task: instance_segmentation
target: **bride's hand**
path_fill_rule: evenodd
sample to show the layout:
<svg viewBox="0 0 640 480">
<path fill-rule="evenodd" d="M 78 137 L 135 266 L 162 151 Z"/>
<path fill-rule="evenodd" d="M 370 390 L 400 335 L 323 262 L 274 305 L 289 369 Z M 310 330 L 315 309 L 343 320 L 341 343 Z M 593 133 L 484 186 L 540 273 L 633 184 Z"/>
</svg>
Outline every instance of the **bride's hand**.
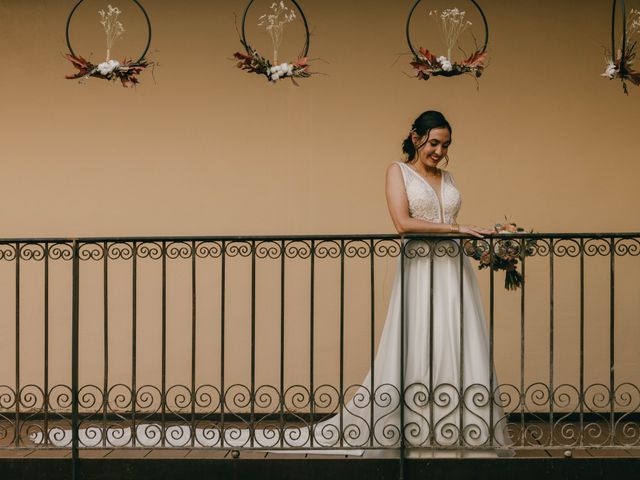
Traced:
<svg viewBox="0 0 640 480">
<path fill-rule="evenodd" d="M 464 233 L 472 235 L 479 238 L 483 238 L 483 235 L 488 235 L 496 232 L 493 230 L 471 225 L 460 225 L 459 228 L 460 233 Z"/>
</svg>

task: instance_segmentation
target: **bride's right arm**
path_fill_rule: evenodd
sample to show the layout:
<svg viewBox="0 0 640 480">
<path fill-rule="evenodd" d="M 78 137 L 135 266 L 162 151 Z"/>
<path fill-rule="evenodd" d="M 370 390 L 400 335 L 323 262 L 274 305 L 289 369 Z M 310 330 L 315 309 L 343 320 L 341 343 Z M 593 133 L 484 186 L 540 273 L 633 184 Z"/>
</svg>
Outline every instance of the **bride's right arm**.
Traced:
<svg viewBox="0 0 640 480">
<path fill-rule="evenodd" d="M 452 233 L 455 227 L 451 224 L 436 223 L 411 217 L 409 213 L 409 206 L 402 173 L 398 164 L 394 163 L 387 168 L 386 177 L 386 195 L 389 212 L 394 226 L 399 234 L 412 233 Z M 459 225 L 459 233 L 467 233 L 481 238 L 482 234 L 488 234 L 492 232 L 478 227 L 463 225 Z"/>
</svg>

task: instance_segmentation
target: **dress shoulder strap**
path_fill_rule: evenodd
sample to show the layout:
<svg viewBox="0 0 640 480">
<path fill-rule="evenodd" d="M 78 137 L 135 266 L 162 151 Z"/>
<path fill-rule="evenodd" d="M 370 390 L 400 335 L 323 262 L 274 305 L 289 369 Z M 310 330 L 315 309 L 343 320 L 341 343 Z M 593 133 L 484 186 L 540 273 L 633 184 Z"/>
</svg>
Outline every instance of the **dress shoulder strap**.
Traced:
<svg viewBox="0 0 640 480">
<path fill-rule="evenodd" d="M 407 185 L 407 175 L 406 168 L 409 168 L 403 163 L 405 162 L 397 161 L 393 163 L 395 163 L 399 165 L 403 178 L 405 186 Z"/>
<path fill-rule="evenodd" d="M 453 186 L 457 188 L 457 186 L 452 174 L 451 173 L 450 171 L 446 170 L 444 172 L 449 181 Z"/>
</svg>

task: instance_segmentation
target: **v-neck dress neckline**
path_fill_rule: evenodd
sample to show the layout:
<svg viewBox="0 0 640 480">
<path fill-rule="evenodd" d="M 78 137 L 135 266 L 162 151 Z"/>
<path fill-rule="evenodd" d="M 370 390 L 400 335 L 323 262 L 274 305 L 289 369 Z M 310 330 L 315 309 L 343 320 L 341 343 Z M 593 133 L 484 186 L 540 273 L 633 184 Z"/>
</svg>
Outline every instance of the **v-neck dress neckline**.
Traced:
<svg viewBox="0 0 640 480">
<path fill-rule="evenodd" d="M 439 209 L 440 223 L 445 223 L 444 201 L 444 177 L 447 171 L 441 170 L 440 187 L 440 195 L 436 190 L 423 176 L 412 167 L 406 164 L 406 166 L 409 170 L 424 182 L 435 195 L 438 203 Z"/>
</svg>

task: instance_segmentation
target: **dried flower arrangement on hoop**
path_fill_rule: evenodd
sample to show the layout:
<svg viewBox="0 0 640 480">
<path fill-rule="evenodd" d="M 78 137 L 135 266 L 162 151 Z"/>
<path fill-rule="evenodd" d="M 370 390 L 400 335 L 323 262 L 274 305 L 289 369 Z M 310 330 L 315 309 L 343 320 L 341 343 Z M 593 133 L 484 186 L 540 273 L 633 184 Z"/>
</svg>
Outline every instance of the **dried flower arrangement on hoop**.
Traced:
<svg viewBox="0 0 640 480">
<path fill-rule="evenodd" d="M 296 78 L 309 78 L 313 73 L 309 71 L 309 66 L 307 57 L 309 48 L 309 31 L 307 21 L 301 8 L 295 0 L 291 0 L 304 24 L 306 39 L 303 51 L 295 61 L 278 63 L 278 52 L 282 41 L 285 26 L 298 18 L 294 10 L 286 6 L 284 1 L 274 2 L 270 8 L 272 13 L 260 15 L 258 26 L 263 26 L 271 38 L 273 47 L 273 61 L 260 55 L 255 49 L 251 47 L 246 38 L 245 27 L 248 12 L 254 0 L 250 0 L 244 12 L 242 22 L 242 29 L 240 35 L 240 40 L 246 52 L 234 52 L 234 57 L 237 61 L 237 67 L 248 72 L 263 75 L 272 83 L 284 78 L 290 78 L 297 87 Z"/>
<path fill-rule="evenodd" d="M 139 83 L 137 76 L 146 68 L 154 64 L 145 59 L 151 40 L 151 26 L 149 18 L 145 10 L 137 0 L 132 0 L 141 10 L 145 18 L 148 29 L 148 37 L 146 46 L 143 53 L 138 60 L 124 58 L 122 62 L 111 58 L 111 50 L 115 42 L 125 31 L 123 24 L 117 19 L 122 12 L 119 8 L 108 4 L 106 11 L 101 9 L 98 13 L 101 19 L 100 23 L 104 29 L 106 37 L 106 58 L 104 62 L 95 64 L 79 55 L 75 54 L 70 42 L 69 30 L 72 17 L 80 5 L 85 0 L 79 0 L 68 16 L 66 27 L 66 41 L 70 53 L 65 56 L 79 72 L 66 76 L 64 78 L 85 80 L 90 77 L 94 77 L 112 81 L 120 80 L 124 87 L 133 86 Z"/>
<path fill-rule="evenodd" d="M 526 256 L 531 256 L 535 251 L 537 241 L 534 239 L 510 238 L 497 238 L 493 243 L 493 255 L 491 251 L 491 243 L 486 240 L 470 240 L 465 242 L 465 253 L 479 262 L 478 269 L 490 268 L 495 271 L 505 270 L 505 290 L 515 290 L 523 285 L 524 277 L 518 269 L 518 262 Z M 497 235 L 512 235 L 529 233 L 514 223 L 508 221 L 504 224 L 496 224 L 494 228 Z"/>
<path fill-rule="evenodd" d="M 481 76 L 486 65 L 486 50 L 488 42 L 488 25 L 484 13 L 475 0 L 470 0 L 481 15 L 485 30 L 485 37 L 483 46 L 461 61 L 457 62 L 452 59 L 452 50 L 458 43 L 459 37 L 473 24 L 465 18 L 466 12 L 455 8 L 441 11 L 431 10 L 428 15 L 433 18 L 441 32 L 443 42 L 447 50 L 447 54 L 438 56 L 426 48 L 421 47 L 416 51 L 410 37 L 410 23 L 414 12 L 422 0 L 417 0 L 410 11 L 406 25 L 406 36 L 409 47 L 413 55 L 411 65 L 415 71 L 417 78 L 427 80 L 433 76 L 442 76 L 449 77 L 464 74 L 471 74 L 477 78 Z"/>
<path fill-rule="evenodd" d="M 612 19 L 612 44 L 611 51 L 606 54 L 605 58 L 606 64 L 606 68 L 602 76 L 612 79 L 620 78 L 622 82 L 624 94 L 628 94 L 626 82 L 628 81 L 637 86 L 640 85 L 640 71 L 635 71 L 631 68 L 634 62 L 637 51 L 637 46 L 640 29 L 640 11 L 632 8 L 627 16 L 624 0 L 621 1 L 622 17 L 622 36 L 619 49 L 616 49 L 615 28 L 616 6 L 616 0 L 613 0 Z"/>
</svg>

